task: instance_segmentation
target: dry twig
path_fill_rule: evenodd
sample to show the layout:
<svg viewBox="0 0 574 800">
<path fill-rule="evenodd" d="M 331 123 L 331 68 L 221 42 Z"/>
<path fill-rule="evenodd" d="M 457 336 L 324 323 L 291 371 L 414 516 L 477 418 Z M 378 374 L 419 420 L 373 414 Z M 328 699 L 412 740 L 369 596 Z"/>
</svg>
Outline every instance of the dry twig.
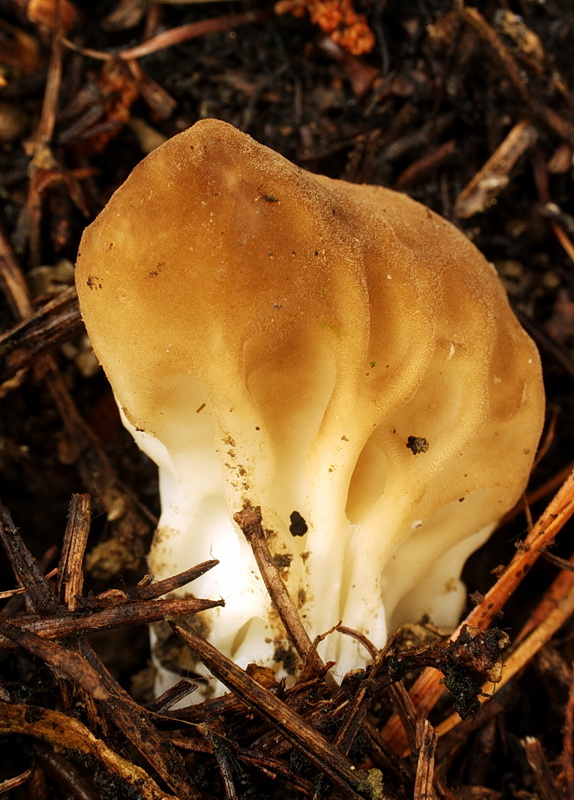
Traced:
<svg viewBox="0 0 574 800">
<path fill-rule="evenodd" d="M 455 639 L 464 624 L 484 630 L 503 607 L 529 570 L 551 543 L 574 512 L 574 474 L 572 472 L 523 542 L 512 560 L 498 580 L 485 596 L 480 604 L 473 609 L 451 638 Z M 416 682 L 411 691 L 411 696 L 419 713 L 428 714 L 442 694 L 441 675 L 435 669 L 427 669 Z M 407 744 L 398 719 L 395 714 L 382 730 L 382 737 L 398 752 L 402 752 Z"/>
</svg>

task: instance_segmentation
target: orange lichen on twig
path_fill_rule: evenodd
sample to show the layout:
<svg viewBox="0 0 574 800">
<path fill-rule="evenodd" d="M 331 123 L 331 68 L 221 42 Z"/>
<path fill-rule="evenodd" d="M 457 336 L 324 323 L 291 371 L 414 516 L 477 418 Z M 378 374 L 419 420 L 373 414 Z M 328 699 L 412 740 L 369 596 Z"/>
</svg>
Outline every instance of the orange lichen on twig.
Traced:
<svg viewBox="0 0 574 800">
<path fill-rule="evenodd" d="M 301 18 L 307 11 L 312 22 L 320 27 L 331 39 L 353 55 L 360 55 L 372 51 L 375 44 L 375 37 L 368 25 L 365 16 L 355 12 L 351 0 L 279 0 L 275 5 L 275 10 L 277 14 L 291 13 L 295 16 Z"/>
</svg>

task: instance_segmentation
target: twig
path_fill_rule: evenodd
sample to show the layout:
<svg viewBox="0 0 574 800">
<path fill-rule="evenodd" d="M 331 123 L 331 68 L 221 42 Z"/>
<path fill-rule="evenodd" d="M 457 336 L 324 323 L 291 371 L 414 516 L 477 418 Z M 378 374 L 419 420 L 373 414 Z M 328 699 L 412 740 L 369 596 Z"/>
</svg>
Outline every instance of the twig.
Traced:
<svg viewBox="0 0 574 800">
<path fill-rule="evenodd" d="M 197 689 L 197 684 L 183 678 L 176 684 L 168 689 L 145 706 L 147 710 L 157 714 L 163 714 L 169 710 L 173 705 L 182 701 Z"/>
<path fill-rule="evenodd" d="M 377 684 L 380 671 L 385 666 L 387 653 L 392 644 L 391 638 L 386 647 L 377 654 L 375 662 L 361 682 L 359 688 L 351 699 L 347 710 L 342 720 L 338 733 L 334 740 L 334 744 L 347 756 L 365 720 L 374 689 Z"/>
<path fill-rule="evenodd" d="M 32 773 L 32 769 L 28 769 L 18 775 L 0 782 L 0 795 L 4 795 L 22 785 L 28 781 Z"/>
<path fill-rule="evenodd" d="M 461 748 L 466 745 L 470 737 L 474 732 L 487 725 L 496 717 L 505 711 L 505 707 L 501 699 L 493 698 L 483 704 L 480 713 L 463 721 L 459 717 L 457 723 L 450 731 L 444 731 L 439 724 L 436 730 L 439 740 L 437 751 L 441 774 L 446 774 Z"/>
<path fill-rule="evenodd" d="M 552 542 L 561 529 L 574 513 L 574 473 L 571 473 L 532 529 L 520 547 L 517 553 L 498 580 L 485 596 L 480 604 L 473 609 L 450 638 L 455 640 L 464 624 L 484 631 L 504 605 L 539 557 Z M 428 714 L 442 694 L 441 673 L 434 669 L 426 669 L 413 686 L 410 694 L 417 709 L 424 715 Z M 393 715 L 382 731 L 383 738 L 398 752 L 403 752 L 407 745 L 397 717 Z"/>
<path fill-rule="evenodd" d="M 17 261 L 10 246 L 8 239 L 2 227 L 0 227 L 0 285 L 3 286 L 7 301 L 15 318 L 20 319 L 30 314 L 33 309 L 29 300 L 27 286 Z"/>
<path fill-rule="evenodd" d="M 239 758 L 246 764 L 255 767 L 261 772 L 267 776 L 275 780 L 279 778 L 284 781 L 286 785 L 301 793 L 305 796 L 310 796 L 313 787 L 312 781 L 302 776 L 295 773 L 286 763 L 268 756 L 255 755 L 249 751 L 243 750 L 239 752 Z"/>
<path fill-rule="evenodd" d="M 393 186 L 396 190 L 403 190 L 420 182 L 429 174 L 436 171 L 446 162 L 450 161 L 457 152 L 457 146 L 455 140 L 449 140 L 429 150 L 422 156 L 409 164 L 398 176 Z"/>
<path fill-rule="evenodd" d="M 24 595 L 26 592 L 25 586 L 0 592 L 0 599 L 14 598 L 18 596 Z M 57 566 L 44 575 L 46 580 L 50 580 L 52 578 L 57 576 L 58 572 Z M 4 607 L 0 613 L 0 616 L 4 616 L 8 617 L 10 615 L 11 611 L 6 612 L 6 607 Z M 52 555 L 55 555 L 57 548 L 53 546 L 52 551 Z"/>
<path fill-rule="evenodd" d="M 83 559 L 89 533 L 91 518 L 91 499 L 87 494 L 80 495 L 74 494 L 69 505 L 68 515 L 58 573 L 57 586 L 57 596 L 70 612 L 77 607 L 78 597 L 82 594 L 83 584 Z"/>
<path fill-rule="evenodd" d="M 470 7 L 464 7 L 461 11 L 462 19 L 473 28 L 488 45 L 495 54 L 502 65 L 507 76 L 521 98 L 538 118 L 542 120 L 553 131 L 570 144 L 574 144 L 574 126 L 570 121 L 566 120 L 556 112 L 540 103 L 529 93 L 526 81 L 516 63 L 502 40 L 477 9 Z"/>
<path fill-rule="evenodd" d="M 56 112 L 62 76 L 62 49 L 61 34 L 62 30 L 61 19 L 57 9 L 56 29 L 51 38 L 51 46 L 49 63 L 45 86 L 44 98 L 41 115 L 35 137 L 35 147 L 38 149 L 49 143 L 52 139 L 56 118 Z"/>
<path fill-rule="evenodd" d="M 0 501 L 0 541 L 7 555 L 19 583 L 25 587 L 27 599 L 34 609 L 40 611 L 53 611 L 59 609 L 59 604 L 48 585 L 37 561 L 25 546 L 15 526 L 7 508 Z"/>
<path fill-rule="evenodd" d="M 42 356 L 61 344 L 65 343 L 84 330 L 80 314 L 75 287 L 70 287 L 56 296 L 37 311 L 27 316 L 15 326 L 0 335 L 0 381 L 8 380 L 20 370 L 32 366 Z"/>
<path fill-rule="evenodd" d="M 0 718 L 0 733 L 4 735 L 20 734 L 34 737 L 47 742 L 59 748 L 67 747 L 73 750 L 94 756 L 111 772 L 127 782 L 141 800 L 177 800 L 179 799 L 161 790 L 142 768 L 124 759 L 106 745 L 102 740 L 97 738 L 83 725 L 77 720 L 62 713 L 31 705 L 20 705 L 3 703 Z"/>
<path fill-rule="evenodd" d="M 233 518 L 243 532 L 253 551 L 254 556 L 273 605 L 279 616 L 291 641 L 304 662 L 312 658 L 314 670 L 318 672 L 325 670 L 325 666 L 317 653 L 316 647 L 310 638 L 302 623 L 294 603 L 274 563 L 269 551 L 262 526 L 261 508 L 257 507 L 246 507 L 241 511 L 236 513 Z M 337 685 L 331 676 L 331 686 Z"/>
<path fill-rule="evenodd" d="M 561 757 L 561 762 L 568 789 L 568 797 L 574 798 L 574 672 L 572 677 L 564 716 L 563 735 L 563 747 Z"/>
<path fill-rule="evenodd" d="M 565 228 L 572 234 L 573 229 L 571 217 L 563 213 L 559 206 L 551 200 L 547 163 L 540 153 L 533 160 L 533 173 L 538 194 L 541 204 L 540 213 L 549 220 L 550 227 L 562 247 L 574 263 L 574 245 Z"/>
<path fill-rule="evenodd" d="M 240 800 L 235 787 L 233 778 L 232 757 L 232 753 L 230 743 L 225 733 L 225 729 L 220 720 L 216 718 L 204 723 L 200 723 L 197 728 L 211 746 L 214 755 L 222 778 L 225 791 L 226 800 Z"/>
<path fill-rule="evenodd" d="M 571 239 L 566 233 L 558 220 L 552 219 L 550 221 L 550 225 L 555 235 L 562 247 L 569 257 L 572 262 L 574 262 L 574 244 Z"/>
<path fill-rule="evenodd" d="M 58 782 L 68 793 L 70 797 L 76 800 L 99 800 L 94 789 L 72 764 L 69 760 L 44 743 L 36 740 L 33 748 L 34 756 L 51 776 L 57 777 Z"/>
<path fill-rule="evenodd" d="M 0 635 L 12 641 L 20 647 L 36 656 L 79 685 L 94 698 L 101 701 L 108 700 L 110 696 L 108 691 L 102 686 L 100 677 L 94 668 L 80 655 L 43 638 L 32 632 L 3 620 L 0 624 Z"/>
<path fill-rule="evenodd" d="M 529 764 L 533 772 L 536 784 L 540 797 L 546 800 L 562 800 L 562 796 L 555 785 L 551 770 L 539 740 L 534 737 L 528 736 L 521 743 L 526 755 Z"/>
<path fill-rule="evenodd" d="M 366 635 L 361 632 L 341 624 L 338 624 L 335 629 L 341 634 L 349 636 L 359 642 L 365 649 L 373 660 L 374 661 L 379 657 L 380 651 L 375 646 L 367 637 Z M 389 648 L 385 647 L 385 652 Z"/>
<path fill-rule="evenodd" d="M 383 154 L 385 161 L 395 161 L 406 156 L 411 151 L 421 147 L 426 147 L 432 142 L 442 133 L 448 130 L 452 125 L 456 118 L 455 112 L 448 112 L 433 118 L 426 122 L 421 126 L 409 131 L 394 141 L 383 147 Z"/>
<path fill-rule="evenodd" d="M 52 35 L 50 57 L 41 116 L 35 135 L 34 150 L 29 168 L 30 178 L 25 209 L 29 231 L 30 262 L 37 267 L 41 262 L 41 248 L 40 241 L 42 194 L 39 184 L 42 175 L 46 168 L 55 167 L 55 160 L 52 155 L 49 147 L 53 134 L 57 113 L 59 92 L 61 83 L 63 58 L 62 53 L 61 30 L 58 30 Z M 60 21 L 58 16 L 57 28 L 60 29 Z"/>
<path fill-rule="evenodd" d="M 416 726 L 416 745 L 418 752 L 418 756 L 413 800 L 435 800 L 436 796 L 434 789 L 435 756 L 437 744 L 437 736 L 431 724 L 426 719 L 418 718 Z"/>
<path fill-rule="evenodd" d="M 416 726 L 417 712 L 409 693 L 401 681 L 393 682 L 389 687 L 389 693 L 391 697 L 396 716 L 400 723 L 411 752 L 416 749 Z"/>
<path fill-rule="evenodd" d="M 485 683 L 482 688 L 483 694 L 478 700 L 483 703 L 503 688 L 520 670 L 524 668 L 574 612 L 574 573 L 564 570 L 554 582 L 550 589 L 532 614 L 531 618 L 521 631 L 516 640 L 519 644 L 506 659 L 500 680 L 493 687 Z M 461 722 L 457 714 L 453 714 L 436 727 L 438 735 L 442 736 Z"/>
<path fill-rule="evenodd" d="M 175 575 L 159 581 L 156 581 L 149 575 L 140 581 L 135 589 L 127 593 L 128 598 L 133 599 L 147 600 L 156 598 L 174 591 L 202 576 L 220 563 L 217 559 L 212 559 L 201 563 Z"/>
<path fill-rule="evenodd" d="M 46 641 L 35 633 L 20 626 L 22 617 L 3 624 L 0 633 L 42 658 L 88 691 L 89 696 L 96 699 L 110 721 L 117 726 L 148 763 L 177 794 L 180 800 L 200 800 L 206 796 L 194 787 L 183 759 L 170 743 L 165 741 L 152 723 L 148 713 L 139 707 L 111 675 L 89 644 L 82 639 L 68 648 Z M 38 565 L 29 552 L 14 526 L 7 510 L 0 505 L 0 535 L 17 577 L 26 588 L 30 604 L 35 611 L 59 614 L 64 625 L 76 616 L 76 612 L 69 612 L 52 593 Z M 88 629 L 93 630 L 92 622 L 98 612 L 86 615 L 90 621 Z M 223 601 L 207 602 L 207 606 L 221 605 Z M 75 529 L 72 521 L 69 526 L 70 537 Z M 162 601 L 147 601 L 148 605 L 162 603 Z M 43 615 L 39 614 L 39 623 L 43 623 Z M 112 609 L 102 609 L 101 614 Z M 201 607 L 207 601 L 199 601 Z M 140 605 L 147 605 L 145 600 Z"/>
<path fill-rule="evenodd" d="M 80 634 L 94 631 L 148 624 L 169 617 L 176 618 L 193 614 L 216 607 L 224 606 L 224 600 L 213 601 L 189 597 L 177 598 L 120 603 L 105 609 L 68 612 L 62 611 L 56 614 L 26 615 L 15 617 L 12 621 L 14 625 L 21 629 L 36 633 L 44 638 L 53 639 L 74 634 Z M 7 641 L 0 634 L 0 649 L 8 647 Z"/>
<path fill-rule="evenodd" d="M 173 628 L 198 659 L 202 661 L 212 674 L 231 690 L 249 707 L 254 709 L 275 727 L 323 773 L 327 776 L 340 791 L 347 792 L 344 796 L 350 800 L 359 800 L 365 787 L 358 771 L 349 759 L 341 753 L 316 729 L 310 726 L 292 709 L 258 683 L 201 637 L 177 624 L 171 623 Z"/>
<path fill-rule="evenodd" d="M 61 38 L 64 45 L 88 57 L 106 61 L 116 59 L 128 60 L 137 59 L 175 45 L 212 33 L 225 31 L 243 25 L 252 24 L 270 19 L 274 16 L 273 10 L 268 8 L 257 11 L 249 11 L 200 21 L 177 27 L 161 33 L 131 48 L 115 53 L 111 53 L 78 46 L 66 37 Z"/>
<path fill-rule="evenodd" d="M 529 120 L 520 120 L 509 132 L 495 151 L 464 188 L 455 200 L 454 211 L 457 217 L 465 219 L 485 210 L 508 184 L 510 172 L 520 157 L 538 139 L 538 132 Z"/>
<path fill-rule="evenodd" d="M 177 751 L 161 734 L 153 724 L 148 713 L 138 705 L 116 681 L 87 642 L 82 640 L 79 645 L 80 651 L 84 657 L 96 670 L 101 680 L 102 685 L 110 694 L 110 699 L 100 701 L 100 706 L 110 721 L 118 727 L 140 754 L 161 777 L 167 785 L 177 793 L 179 800 L 206 800 L 205 795 L 194 786 L 185 762 Z"/>
</svg>

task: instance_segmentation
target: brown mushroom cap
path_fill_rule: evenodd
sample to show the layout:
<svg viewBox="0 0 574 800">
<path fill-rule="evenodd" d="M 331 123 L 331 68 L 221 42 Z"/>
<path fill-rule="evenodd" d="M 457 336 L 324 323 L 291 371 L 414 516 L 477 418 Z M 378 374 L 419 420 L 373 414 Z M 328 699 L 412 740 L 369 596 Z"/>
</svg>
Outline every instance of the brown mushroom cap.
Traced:
<svg viewBox="0 0 574 800">
<path fill-rule="evenodd" d="M 77 266 L 78 295 L 90 338 L 130 424 L 165 447 L 177 473 L 191 450 L 211 447 L 217 456 L 230 517 L 246 500 L 263 507 L 265 521 L 278 532 L 275 551 L 305 555 L 305 562 L 291 568 L 288 581 L 300 598 L 314 635 L 343 617 L 346 624 L 358 624 L 346 610 L 358 583 L 366 583 L 379 606 L 381 594 L 395 623 L 420 610 L 417 589 L 433 565 L 455 547 L 458 562 L 517 500 L 525 486 L 541 430 L 544 402 L 538 353 L 514 316 L 494 269 L 458 229 L 408 197 L 381 187 L 355 185 L 308 173 L 224 122 L 204 119 L 158 148 L 140 163 L 83 235 Z M 335 583 L 341 596 L 327 616 L 311 608 L 321 592 L 330 593 Z M 158 537 L 151 560 L 158 573 L 169 566 L 169 547 Z M 289 533 L 290 515 L 295 509 L 309 525 L 309 534 L 296 540 Z M 310 574 L 326 566 L 329 574 L 315 580 Z M 342 572 L 329 560 L 334 549 Z M 446 572 L 457 578 L 461 563 Z"/>
</svg>

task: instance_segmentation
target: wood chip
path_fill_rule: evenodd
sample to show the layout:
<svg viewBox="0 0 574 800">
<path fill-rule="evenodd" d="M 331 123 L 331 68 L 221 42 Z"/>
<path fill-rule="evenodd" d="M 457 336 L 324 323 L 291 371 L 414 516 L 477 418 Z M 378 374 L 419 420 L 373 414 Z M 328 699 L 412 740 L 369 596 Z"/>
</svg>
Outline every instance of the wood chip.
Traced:
<svg viewBox="0 0 574 800">
<path fill-rule="evenodd" d="M 468 218 L 487 209 L 495 203 L 498 196 L 510 182 L 510 172 L 520 157 L 539 137 L 535 127 L 527 120 L 522 120 L 513 127 L 504 140 L 488 160 L 457 197 L 454 206 L 455 215 L 459 218 Z"/>
</svg>

